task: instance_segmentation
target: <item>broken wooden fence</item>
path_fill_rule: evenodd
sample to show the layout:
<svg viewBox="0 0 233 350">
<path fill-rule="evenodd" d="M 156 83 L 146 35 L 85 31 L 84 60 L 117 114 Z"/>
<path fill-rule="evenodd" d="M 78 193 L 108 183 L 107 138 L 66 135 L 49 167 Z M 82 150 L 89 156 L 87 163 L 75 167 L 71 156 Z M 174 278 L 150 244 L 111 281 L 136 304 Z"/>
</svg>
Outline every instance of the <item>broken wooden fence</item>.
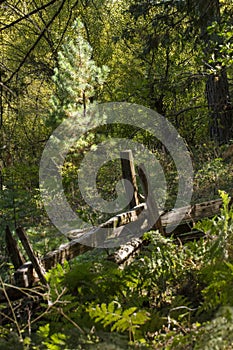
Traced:
<svg viewBox="0 0 233 350">
<path fill-rule="evenodd" d="M 45 286 L 47 282 L 44 276 L 45 272 L 54 267 L 59 263 L 62 264 L 93 248 L 85 244 L 87 238 L 93 237 L 97 243 L 102 229 L 104 229 L 108 231 L 110 237 L 114 235 L 117 229 L 121 228 L 123 233 L 129 223 L 140 221 L 141 234 L 139 238 L 133 238 L 127 243 L 123 245 L 107 258 L 118 264 L 124 263 L 127 259 L 138 251 L 143 244 L 142 235 L 153 222 L 153 229 L 158 229 L 162 235 L 178 237 L 182 241 L 199 238 L 204 235 L 202 232 L 192 231 L 195 222 L 206 217 L 212 217 L 219 213 L 223 201 L 219 199 L 187 206 L 167 212 L 160 213 L 156 204 L 151 195 L 151 191 L 143 164 L 139 166 L 139 175 L 145 198 L 145 202 L 139 204 L 139 197 L 136 179 L 136 174 L 131 151 L 126 151 L 121 153 L 123 176 L 130 181 L 134 189 L 133 198 L 129 198 L 129 210 L 113 217 L 106 222 L 98 226 L 88 230 L 80 230 L 72 231 L 69 242 L 61 245 L 58 249 L 48 253 L 43 257 L 39 259 L 34 252 L 23 228 L 17 228 L 16 232 L 29 258 L 28 262 L 25 261 L 11 232 L 8 226 L 6 229 L 6 241 L 8 252 L 15 269 L 14 279 L 16 287 L 9 287 L 0 293 L 0 302 L 21 298 L 24 294 L 21 288 L 29 288 L 39 281 Z M 125 187 L 127 196 L 129 190 Z"/>
</svg>

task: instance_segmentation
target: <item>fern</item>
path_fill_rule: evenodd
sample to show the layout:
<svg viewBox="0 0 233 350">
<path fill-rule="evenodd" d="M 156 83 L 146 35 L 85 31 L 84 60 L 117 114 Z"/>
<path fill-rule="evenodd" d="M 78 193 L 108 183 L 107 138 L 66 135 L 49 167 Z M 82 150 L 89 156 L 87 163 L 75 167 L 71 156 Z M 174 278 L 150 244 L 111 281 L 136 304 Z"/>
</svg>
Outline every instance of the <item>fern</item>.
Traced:
<svg viewBox="0 0 233 350">
<path fill-rule="evenodd" d="M 207 285 L 202 291 L 202 293 L 204 300 L 203 304 L 200 310 L 215 310 L 221 306 L 228 305 L 233 305 L 233 296 L 232 292 L 233 284 L 233 265 L 228 262 L 221 262 L 211 265 L 209 265 L 202 270 L 201 273 L 203 279 Z"/>
<path fill-rule="evenodd" d="M 137 307 L 130 307 L 129 309 L 123 310 L 120 304 L 116 301 L 112 301 L 112 302 L 108 304 L 102 303 L 101 305 L 91 306 L 88 307 L 87 310 L 91 318 L 95 320 L 95 322 L 100 322 L 105 328 L 111 325 L 111 332 L 115 331 L 120 332 L 118 333 L 128 331 L 129 333 L 129 337 L 130 341 L 134 340 L 135 336 L 135 332 L 137 328 L 144 324 L 145 322 L 149 320 L 149 313 L 145 311 L 137 311 Z"/>
<path fill-rule="evenodd" d="M 195 225 L 197 229 L 206 233 L 213 237 L 217 237 L 211 242 L 209 250 L 209 254 L 207 254 L 207 260 L 212 261 L 221 259 L 222 260 L 227 260 L 231 257 L 232 253 L 233 237 L 233 208 L 230 208 L 229 203 L 230 205 L 230 197 L 223 191 L 219 191 L 220 196 L 222 199 L 223 205 L 220 211 L 220 215 L 215 217 L 212 219 L 205 219 Z"/>
<path fill-rule="evenodd" d="M 55 333 L 51 335 L 50 334 L 50 325 L 48 324 L 44 325 L 46 326 L 41 326 L 37 332 L 40 338 L 44 339 L 46 340 L 42 341 L 42 344 L 46 346 L 46 349 L 53 350 L 57 350 L 64 349 L 64 345 L 66 345 L 67 336 L 65 334 L 61 333 Z"/>
<path fill-rule="evenodd" d="M 233 311 L 232 307 L 222 307 L 218 312 L 215 317 L 211 321 L 206 323 L 203 327 L 200 328 L 197 336 L 196 337 L 195 350 L 210 350 L 215 349 L 224 350 L 228 350 L 232 349 L 233 339 Z"/>
</svg>

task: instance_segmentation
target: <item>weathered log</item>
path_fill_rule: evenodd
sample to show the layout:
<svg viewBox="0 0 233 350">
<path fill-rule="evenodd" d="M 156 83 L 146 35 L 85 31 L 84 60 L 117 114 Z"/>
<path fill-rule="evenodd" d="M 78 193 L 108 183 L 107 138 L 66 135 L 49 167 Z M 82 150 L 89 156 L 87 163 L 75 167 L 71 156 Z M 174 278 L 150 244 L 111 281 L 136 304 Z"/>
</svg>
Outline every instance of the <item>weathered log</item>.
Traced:
<svg viewBox="0 0 233 350">
<path fill-rule="evenodd" d="M 204 218 L 210 218 L 215 216 L 219 214 L 222 206 L 222 199 L 210 200 L 212 201 L 203 202 L 199 204 L 191 205 L 172 210 L 161 215 L 162 224 L 166 229 L 166 235 L 178 234 L 179 232 L 180 225 L 187 224 L 189 223 L 191 227 L 196 222 Z"/>
<path fill-rule="evenodd" d="M 152 229 L 157 230 L 162 234 L 164 234 L 164 230 L 162 224 L 161 218 L 159 212 L 158 206 L 153 197 L 153 193 L 144 164 L 140 164 L 138 167 L 138 172 L 139 176 L 142 186 L 145 198 L 146 198 L 146 202 L 148 210 L 149 221 Z"/>
<path fill-rule="evenodd" d="M 123 264 L 126 260 L 128 263 L 129 257 L 130 257 L 134 256 L 139 250 L 143 244 L 143 240 L 139 238 L 137 238 L 129 242 L 124 245 L 123 245 L 116 251 L 113 254 L 109 255 L 107 259 L 114 262 L 119 265 Z"/>
<path fill-rule="evenodd" d="M 73 240 L 66 244 L 62 244 L 59 248 L 53 251 L 48 253 L 41 259 L 41 263 L 42 263 L 46 271 L 54 267 L 58 264 L 62 264 L 66 261 L 68 261 L 81 254 L 83 254 L 93 248 L 88 246 L 80 244 L 77 240 L 73 239 Z"/>
<path fill-rule="evenodd" d="M 24 231 L 21 227 L 20 227 L 16 229 L 16 232 L 30 260 L 42 284 L 47 285 L 47 282 L 44 276 L 45 271 L 43 271 L 43 269 L 38 259 L 35 255 L 33 251 L 32 247 L 29 241 L 27 236 Z"/>
<path fill-rule="evenodd" d="M 127 212 L 117 215 L 93 230 L 82 230 L 72 231 L 69 236 L 73 238 L 71 242 L 62 245 L 56 250 L 47 254 L 41 261 L 45 268 L 47 270 L 53 267 L 58 263 L 62 264 L 65 260 L 69 260 L 80 254 L 82 254 L 93 248 L 80 243 L 81 238 L 82 236 L 84 241 L 88 235 L 97 235 L 100 228 L 110 228 L 110 233 L 113 234 L 116 227 L 120 227 L 126 225 L 131 222 L 137 221 L 139 216 L 146 207 L 144 202 L 135 208 Z M 193 227 L 193 223 L 205 217 L 211 217 L 219 213 L 222 203 L 221 199 L 216 200 L 202 203 L 177 209 L 170 212 L 164 213 L 161 216 L 161 221 L 164 228 L 168 227 L 170 229 L 179 223 L 175 230 L 165 234 L 167 236 L 173 234 L 177 235 L 179 233 L 181 234 L 191 232 Z M 133 240 L 131 244 L 131 242 L 126 243 L 126 249 L 124 249 L 122 245 L 120 255 L 124 255 L 124 259 L 127 259 L 126 251 L 129 251 L 128 257 L 134 249 L 128 248 L 132 243 L 132 247 L 135 247 Z M 190 240 L 192 235 L 192 234 L 186 236 L 182 239 Z M 204 236 L 202 233 L 195 233 L 196 237 Z M 115 261 L 119 261 L 118 257 Z"/>
<path fill-rule="evenodd" d="M 126 194 L 129 204 L 129 209 L 131 209 L 138 205 L 139 205 L 139 201 L 138 190 L 136 179 L 136 174 L 134 164 L 133 155 L 131 150 L 128 150 L 120 152 L 120 154 L 122 169 L 123 178 L 126 180 L 125 185 Z M 132 192 L 132 187 L 133 189 L 133 195 Z"/>
<path fill-rule="evenodd" d="M 205 236 L 203 232 L 193 229 L 195 222 L 207 217 L 211 218 L 219 214 L 222 206 L 222 199 L 214 200 L 184 207 L 167 212 L 161 214 L 161 223 L 163 227 L 165 236 L 170 237 L 172 234 L 174 238 L 180 242 L 185 243 L 192 240 L 197 240 Z M 139 245 L 137 245 L 138 240 L 133 240 L 122 246 L 107 258 L 112 261 L 113 261 L 119 265 L 124 263 L 132 254 L 136 254 L 140 250 L 143 245 L 143 241 L 141 240 Z M 169 232 L 165 232 L 167 228 Z M 230 203 L 232 205 L 232 199 Z"/>
<path fill-rule="evenodd" d="M 113 236 L 113 240 L 116 235 L 116 228 L 122 227 L 122 230 L 119 230 L 118 234 L 125 235 L 123 230 L 127 230 L 127 228 L 122 226 L 127 224 L 138 220 L 138 216 L 141 214 L 146 205 L 142 204 L 132 210 L 115 216 L 99 226 L 91 229 L 81 230 L 74 230 L 70 232 L 69 237 L 73 239 L 66 244 L 62 244 L 59 248 L 51 252 L 49 252 L 42 258 L 40 262 L 43 267 L 46 271 L 54 267 L 59 263 L 62 264 L 66 261 L 68 261 L 81 254 L 83 254 L 89 250 L 93 249 L 95 245 L 103 243 L 106 238 L 106 234 L 110 237 Z M 17 285 L 23 287 L 27 287 L 32 284 L 36 277 L 31 263 L 26 263 L 16 271 L 14 275 L 15 281 Z M 91 241 L 93 241 L 93 246 L 89 246 Z"/>
<path fill-rule="evenodd" d="M 41 262 L 46 270 L 50 269 L 58 264 L 58 263 L 63 264 L 65 260 L 68 261 L 75 257 L 88 251 L 89 250 L 93 249 L 95 245 L 91 246 L 84 243 L 88 241 L 91 242 L 91 237 L 93 237 L 94 243 L 97 243 L 96 240 L 99 234 L 101 240 L 105 239 L 101 237 L 101 229 L 109 229 L 107 234 L 111 235 L 116 228 L 126 224 L 137 220 L 138 216 L 143 210 L 144 206 L 138 206 L 136 209 L 116 216 L 110 219 L 98 227 L 93 227 L 92 229 L 82 230 L 73 230 L 68 233 L 68 237 L 72 240 L 69 243 L 63 244 L 57 249 L 53 251 L 46 254 L 41 260 Z"/>
<path fill-rule="evenodd" d="M 78 230 L 73 230 L 71 231 L 67 234 L 70 240 L 80 238 L 87 234 L 87 233 L 92 232 L 94 233 L 94 229 L 103 228 L 108 228 L 112 229 L 128 224 L 128 223 L 137 221 L 139 216 L 143 211 L 146 207 L 146 203 L 142 203 L 127 212 L 125 212 L 117 215 L 111 218 L 97 227 L 93 227 L 92 229 Z"/>
<path fill-rule="evenodd" d="M 6 226 L 5 234 L 5 238 L 7 251 L 12 262 L 14 266 L 15 270 L 16 270 L 25 263 L 25 260 L 18 247 L 17 243 L 12 234 L 9 228 L 9 226 Z"/>
</svg>

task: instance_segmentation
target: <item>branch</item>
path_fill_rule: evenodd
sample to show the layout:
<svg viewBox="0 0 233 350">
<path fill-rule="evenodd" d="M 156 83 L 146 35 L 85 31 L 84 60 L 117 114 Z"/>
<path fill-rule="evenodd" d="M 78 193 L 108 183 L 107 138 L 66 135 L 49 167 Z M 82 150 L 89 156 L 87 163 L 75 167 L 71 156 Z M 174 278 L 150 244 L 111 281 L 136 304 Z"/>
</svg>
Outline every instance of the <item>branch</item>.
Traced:
<svg viewBox="0 0 233 350">
<path fill-rule="evenodd" d="M 0 28 L 0 32 L 2 32 L 2 31 L 11 27 L 25 19 L 29 18 L 29 17 L 38 12 L 41 10 L 45 9 L 49 6 L 56 2 L 57 1 L 59 0 L 53 0 L 48 3 L 42 6 L 41 7 L 34 10 L 25 15 L 26 16 L 21 17 L 14 21 L 9 24 L 5 25 L 4 27 Z"/>
<path fill-rule="evenodd" d="M 33 51 L 44 35 L 45 33 L 58 15 L 61 11 L 66 1 L 67 0 L 63 0 L 59 8 L 51 19 L 48 23 L 44 28 L 40 34 L 35 42 L 26 54 L 21 62 L 18 67 L 5 82 L 5 84 L 9 83 L 13 78 L 20 70 L 25 63 L 27 59 Z"/>
<path fill-rule="evenodd" d="M 71 8 L 67 21 L 59 40 L 58 45 L 57 43 L 55 50 L 53 51 L 57 52 L 60 45 L 63 40 L 63 39 L 68 28 L 70 22 L 72 18 L 72 13 L 75 8 L 79 3 L 79 0 L 77 0 Z"/>
<path fill-rule="evenodd" d="M 16 94 L 7 86 L 1 82 L 0 83 L 0 87 L 1 87 L 9 92 L 15 97 L 16 97 Z"/>
<path fill-rule="evenodd" d="M 200 105 L 198 106 L 188 107 L 181 110 L 176 113 L 168 115 L 167 117 L 174 117 L 174 116 L 176 117 L 183 113 L 188 111 L 194 109 L 206 108 L 208 106 L 204 106 Z"/>
</svg>

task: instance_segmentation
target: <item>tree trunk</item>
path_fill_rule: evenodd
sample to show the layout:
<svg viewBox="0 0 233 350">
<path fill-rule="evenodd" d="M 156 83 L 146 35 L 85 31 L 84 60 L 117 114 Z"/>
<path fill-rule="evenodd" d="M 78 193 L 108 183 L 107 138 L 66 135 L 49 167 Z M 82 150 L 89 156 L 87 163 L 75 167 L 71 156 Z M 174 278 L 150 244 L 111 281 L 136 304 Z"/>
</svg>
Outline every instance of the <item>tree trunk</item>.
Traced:
<svg viewBox="0 0 233 350">
<path fill-rule="evenodd" d="M 230 100 L 228 79 L 226 70 L 219 60 L 221 54 L 218 49 L 218 46 L 222 44 L 222 38 L 214 31 L 209 33 L 208 28 L 215 22 L 220 23 L 221 21 L 220 5 L 219 0 L 199 0 L 198 3 L 199 17 L 199 21 L 201 32 L 201 39 L 204 45 L 204 51 L 206 58 L 206 65 L 211 57 L 214 57 L 214 63 L 211 63 L 214 72 L 207 77 L 206 88 L 206 94 L 210 116 L 210 138 L 220 144 L 227 143 L 232 138 L 233 130 L 233 107 Z"/>
<path fill-rule="evenodd" d="M 223 144 L 228 142 L 232 138 L 233 118 L 233 111 L 229 96 L 229 89 L 227 76 L 226 71 L 223 67 L 218 75 L 213 74 L 209 76 L 207 80 L 206 87 L 208 106 L 210 111 L 210 134 L 211 138 L 219 144 Z"/>
</svg>

